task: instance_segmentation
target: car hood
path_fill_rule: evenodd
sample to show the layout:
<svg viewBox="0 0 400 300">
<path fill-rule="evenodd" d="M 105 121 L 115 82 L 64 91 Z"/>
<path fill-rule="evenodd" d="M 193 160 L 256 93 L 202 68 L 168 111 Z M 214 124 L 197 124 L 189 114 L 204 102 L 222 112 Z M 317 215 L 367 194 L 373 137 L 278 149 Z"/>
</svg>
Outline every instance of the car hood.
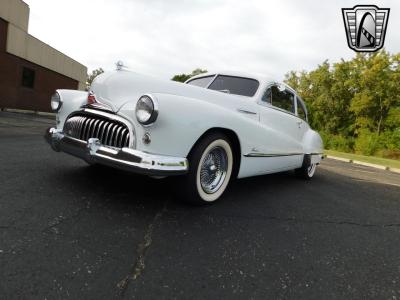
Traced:
<svg viewBox="0 0 400 300">
<path fill-rule="evenodd" d="M 127 102 L 137 101 L 139 97 L 145 94 L 171 94 L 186 97 L 189 99 L 199 99 L 228 107 L 238 107 L 243 103 L 248 103 L 251 98 L 240 96 L 227 94 L 220 92 L 169 80 L 160 79 L 150 76 L 144 75 L 129 71 L 122 70 L 120 71 L 107 72 L 97 76 L 90 88 L 96 96 L 98 102 L 106 104 L 111 107 L 113 111 L 118 112 Z"/>
</svg>

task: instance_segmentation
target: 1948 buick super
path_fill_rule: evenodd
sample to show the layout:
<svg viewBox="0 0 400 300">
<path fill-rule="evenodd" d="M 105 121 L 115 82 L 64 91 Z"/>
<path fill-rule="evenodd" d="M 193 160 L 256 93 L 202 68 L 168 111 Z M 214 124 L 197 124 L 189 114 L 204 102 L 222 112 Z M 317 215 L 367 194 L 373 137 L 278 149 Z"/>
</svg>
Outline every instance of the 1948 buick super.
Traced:
<svg viewBox="0 0 400 300">
<path fill-rule="evenodd" d="M 319 134 L 309 127 L 305 104 L 292 88 L 264 77 L 228 72 L 202 74 L 188 80 L 185 84 L 141 75 L 120 68 L 116 71 L 104 73 L 96 78 L 89 92 L 69 90 L 57 90 L 51 99 L 51 107 L 57 114 L 55 128 L 48 128 L 45 137 L 55 151 L 62 151 L 81 158 L 92 164 L 97 163 L 155 177 L 182 175 L 179 190 L 187 201 L 198 203 L 208 203 L 217 200 L 223 193 L 232 179 L 290 170 L 294 169 L 297 174 L 305 178 L 312 178 L 322 157 L 323 145 Z"/>
</svg>

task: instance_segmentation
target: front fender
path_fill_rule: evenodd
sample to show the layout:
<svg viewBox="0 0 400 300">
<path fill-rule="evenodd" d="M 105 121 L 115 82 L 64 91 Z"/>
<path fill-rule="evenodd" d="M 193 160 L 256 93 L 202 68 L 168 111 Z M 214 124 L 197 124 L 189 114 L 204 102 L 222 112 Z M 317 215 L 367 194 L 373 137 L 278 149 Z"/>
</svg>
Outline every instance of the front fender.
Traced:
<svg viewBox="0 0 400 300">
<path fill-rule="evenodd" d="M 88 92 L 73 90 L 58 89 L 57 91 L 60 96 L 62 103 L 61 107 L 57 114 L 57 129 L 62 129 L 65 121 L 67 117 L 70 113 L 74 111 L 79 110 L 82 105 L 86 104 L 87 100 Z"/>
<path fill-rule="evenodd" d="M 126 117 L 129 116 L 136 130 L 136 146 L 138 150 L 147 151 L 147 152 L 174 156 L 187 157 L 192 147 L 201 136 L 205 132 L 211 128 L 218 127 L 232 129 L 233 118 L 231 110 L 225 108 L 212 103 L 192 98 L 174 95 L 154 93 L 152 95 L 158 100 L 159 106 L 159 113 L 157 121 L 151 126 L 145 127 L 138 123 L 135 116 L 135 111 L 136 101 L 132 101 L 124 104 L 118 113 Z M 151 137 L 151 143 L 147 144 L 143 143 L 142 138 L 145 133 L 149 133 Z"/>
</svg>

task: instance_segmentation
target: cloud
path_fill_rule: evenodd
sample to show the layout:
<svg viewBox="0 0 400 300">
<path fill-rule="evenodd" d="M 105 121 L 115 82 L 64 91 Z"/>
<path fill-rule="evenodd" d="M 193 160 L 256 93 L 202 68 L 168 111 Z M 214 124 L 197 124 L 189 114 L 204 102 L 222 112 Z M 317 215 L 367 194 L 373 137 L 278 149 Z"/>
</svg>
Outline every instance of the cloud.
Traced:
<svg viewBox="0 0 400 300">
<path fill-rule="evenodd" d="M 279 79 L 290 70 L 310 70 L 326 59 L 337 61 L 341 58 L 350 59 L 355 53 L 347 47 L 341 11 L 341 7 L 351 7 L 360 3 L 346 0 L 325 2 L 308 0 L 302 1 L 267 1 L 257 0 L 239 1 L 217 0 L 172 0 L 168 1 L 156 0 L 117 0 L 113 1 L 99 0 L 80 1 L 76 0 L 25 0 L 31 7 L 30 33 L 92 69 L 98 68 L 113 69 L 116 61 L 121 60 L 135 71 L 162 77 L 169 78 L 178 73 L 189 72 L 197 67 L 206 68 L 210 70 L 228 69 L 269 74 Z M 400 37 L 395 28 L 400 28 L 400 18 L 396 17 L 396 12 L 400 5 L 393 1 L 379 1 L 378 6 L 392 8 L 385 45 L 387 50 L 399 53 Z"/>
</svg>

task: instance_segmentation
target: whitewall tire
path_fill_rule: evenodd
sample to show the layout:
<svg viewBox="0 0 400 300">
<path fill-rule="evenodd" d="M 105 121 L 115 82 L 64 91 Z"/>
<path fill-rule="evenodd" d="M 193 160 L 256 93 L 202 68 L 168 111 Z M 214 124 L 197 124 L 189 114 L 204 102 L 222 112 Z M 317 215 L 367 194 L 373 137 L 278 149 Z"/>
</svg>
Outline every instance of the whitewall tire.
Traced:
<svg viewBox="0 0 400 300">
<path fill-rule="evenodd" d="M 306 166 L 302 166 L 301 168 L 295 170 L 295 174 L 300 177 L 306 179 L 312 179 L 315 174 L 317 166 L 318 165 L 314 163 L 310 163 L 312 164 Z"/>
<path fill-rule="evenodd" d="M 197 204 L 204 204 L 211 203 L 219 199 L 223 194 L 227 188 L 231 179 L 234 167 L 234 154 L 229 139 L 221 133 L 216 132 L 206 136 L 197 143 L 189 156 L 189 172 L 186 176 L 185 185 L 182 190 L 185 190 L 184 201 Z"/>
</svg>

